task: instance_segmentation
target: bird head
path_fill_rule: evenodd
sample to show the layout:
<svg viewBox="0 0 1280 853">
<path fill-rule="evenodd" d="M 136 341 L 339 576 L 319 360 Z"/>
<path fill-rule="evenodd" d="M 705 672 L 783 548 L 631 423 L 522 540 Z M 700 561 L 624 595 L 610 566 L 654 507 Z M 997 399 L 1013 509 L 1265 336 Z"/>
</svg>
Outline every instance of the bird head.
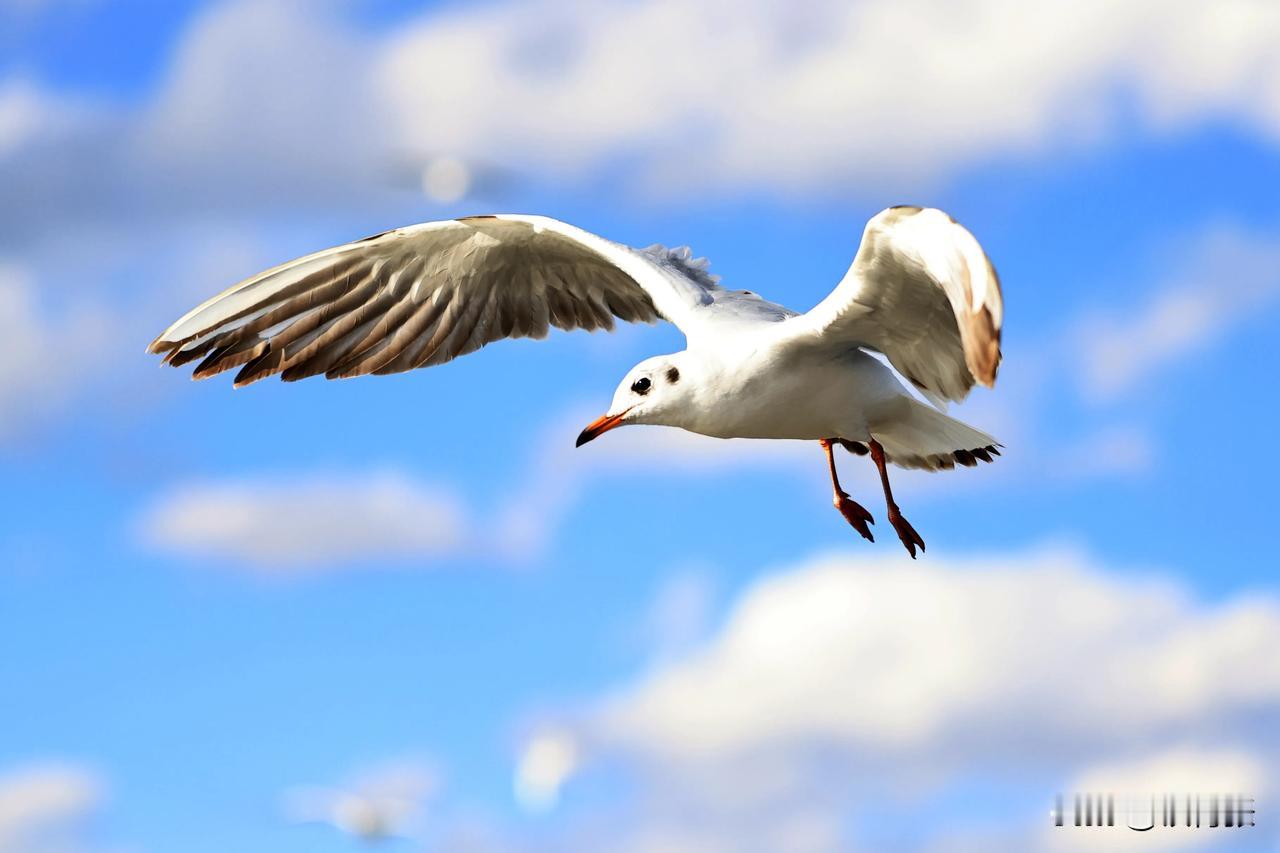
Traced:
<svg viewBox="0 0 1280 853">
<path fill-rule="evenodd" d="M 685 360 L 681 353 L 650 358 L 632 368 L 618 386 L 608 412 L 587 426 L 578 437 L 576 446 L 580 446 L 617 427 L 630 424 L 679 425 L 679 413 L 688 406 L 690 393 Z"/>
</svg>

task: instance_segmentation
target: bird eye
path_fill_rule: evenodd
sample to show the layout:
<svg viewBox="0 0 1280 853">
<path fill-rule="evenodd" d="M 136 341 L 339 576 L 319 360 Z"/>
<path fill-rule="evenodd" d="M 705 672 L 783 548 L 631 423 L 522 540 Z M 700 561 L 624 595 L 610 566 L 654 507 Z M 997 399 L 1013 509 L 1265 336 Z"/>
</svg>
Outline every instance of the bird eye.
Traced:
<svg viewBox="0 0 1280 853">
<path fill-rule="evenodd" d="M 635 381 L 631 387 L 631 389 L 635 394 L 643 395 L 647 394 L 651 386 L 651 380 L 647 377 L 641 377 Z"/>
</svg>

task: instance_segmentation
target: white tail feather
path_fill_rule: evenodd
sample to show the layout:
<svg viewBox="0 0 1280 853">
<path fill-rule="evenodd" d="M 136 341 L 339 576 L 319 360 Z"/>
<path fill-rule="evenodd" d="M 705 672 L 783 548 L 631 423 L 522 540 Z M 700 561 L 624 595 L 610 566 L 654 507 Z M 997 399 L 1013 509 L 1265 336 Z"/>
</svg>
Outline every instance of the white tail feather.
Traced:
<svg viewBox="0 0 1280 853">
<path fill-rule="evenodd" d="M 884 448 L 889 460 L 900 467 L 933 470 L 953 468 L 957 462 L 971 467 L 977 460 L 990 461 L 993 456 L 999 456 L 998 443 L 995 438 L 923 403 L 905 397 L 900 400 L 902 407 L 895 405 L 891 416 L 870 425 L 872 435 Z"/>
</svg>

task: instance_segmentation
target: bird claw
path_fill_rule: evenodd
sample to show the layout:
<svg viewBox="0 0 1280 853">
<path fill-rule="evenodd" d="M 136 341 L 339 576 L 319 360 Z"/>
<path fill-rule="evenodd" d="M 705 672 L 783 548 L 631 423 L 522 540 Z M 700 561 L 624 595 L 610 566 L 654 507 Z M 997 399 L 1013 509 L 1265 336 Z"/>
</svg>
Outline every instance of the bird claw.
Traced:
<svg viewBox="0 0 1280 853">
<path fill-rule="evenodd" d="M 875 523 L 874 519 L 864 507 L 850 499 L 848 495 L 843 493 L 838 493 L 833 502 L 835 506 L 850 525 L 867 541 L 874 542 L 874 538 L 868 525 Z"/>
<path fill-rule="evenodd" d="M 916 549 L 917 545 L 922 552 L 926 550 L 925 542 L 914 528 L 895 508 L 891 508 L 888 513 L 889 520 L 913 560 L 917 558 Z"/>
</svg>

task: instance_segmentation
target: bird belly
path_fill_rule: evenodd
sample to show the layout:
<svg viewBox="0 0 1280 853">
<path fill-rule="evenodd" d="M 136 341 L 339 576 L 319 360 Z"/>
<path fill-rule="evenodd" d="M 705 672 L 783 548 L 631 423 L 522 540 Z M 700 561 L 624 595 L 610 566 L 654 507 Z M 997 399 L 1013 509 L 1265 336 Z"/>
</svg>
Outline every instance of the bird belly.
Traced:
<svg viewBox="0 0 1280 853">
<path fill-rule="evenodd" d="M 717 390 L 703 403 L 701 415 L 689 427 L 692 431 L 720 438 L 745 438 L 811 440 L 836 437 L 856 440 L 868 438 L 867 415 L 892 397 L 906 393 L 891 371 L 875 359 L 858 350 L 832 358 L 762 359 L 760 364 L 744 363 L 732 372 L 733 380 L 717 383 Z"/>
</svg>

